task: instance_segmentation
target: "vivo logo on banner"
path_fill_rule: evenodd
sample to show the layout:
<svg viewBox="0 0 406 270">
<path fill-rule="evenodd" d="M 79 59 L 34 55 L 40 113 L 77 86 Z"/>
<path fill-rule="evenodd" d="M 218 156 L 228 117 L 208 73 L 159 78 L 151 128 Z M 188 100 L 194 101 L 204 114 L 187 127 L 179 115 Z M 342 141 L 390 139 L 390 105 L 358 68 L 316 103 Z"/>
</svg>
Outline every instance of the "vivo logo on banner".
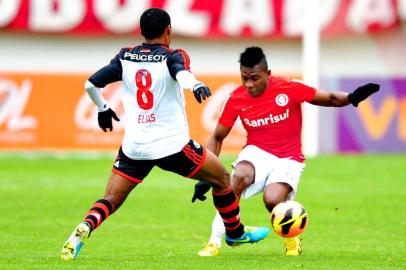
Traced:
<svg viewBox="0 0 406 270">
<path fill-rule="evenodd" d="M 338 117 L 338 151 L 345 151 L 368 152 L 406 152 L 406 79 L 382 79 L 378 80 L 368 79 L 364 80 L 356 79 L 345 79 L 340 82 L 340 89 L 348 90 L 353 89 L 367 81 L 373 81 L 381 85 L 381 91 L 362 102 L 358 108 L 347 107 L 339 110 Z"/>
<path fill-rule="evenodd" d="M 0 127 L 5 126 L 7 131 L 17 131 L 29 129 L 33 129 L 37 127 L 37 120 L 35 117 L 28 115 L 24 115 L 24 111 L 30 96 L 32 86 L 30 80 L 25 80 L 19 85 L 15 82 L 10 80 L 0 79 Z"/>
</svg>

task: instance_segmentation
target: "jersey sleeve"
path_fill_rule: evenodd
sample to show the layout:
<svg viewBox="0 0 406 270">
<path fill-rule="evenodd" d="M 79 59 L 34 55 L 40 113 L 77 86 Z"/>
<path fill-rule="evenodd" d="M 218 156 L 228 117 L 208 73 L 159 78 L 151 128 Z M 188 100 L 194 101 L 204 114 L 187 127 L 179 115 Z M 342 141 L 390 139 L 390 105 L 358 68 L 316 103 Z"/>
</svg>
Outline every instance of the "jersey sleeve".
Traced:
<svg viewBox="0 0 406 270">
<path fill-rule="evenodd" d="M 120 50 L 120 51 L 110 62 L 109 64 L 100 69 L 95 73 L 88 79 L 92 84 L 99 88 L 104 88 L 107 84 L 122 80 L 122 67 L 120 59 L 122 59 L 125 52 L 126 52 L 127 48 L 124 48 Z"/>
<path fill-rule="evenodd" d="M 312 87 L 306 85 L 300 82 L 296 81 L 290 81 L 292 88 L 294 88 L 297 100 L 300 102 L 310 102 L 314 97 L 316 93 L 316 89 Z"/>
<path fill-rule="evenodd" d="M 180 49 L 175 49 L 169 56 L 167 60 L 167 63 L 168 69 L 172 77 L 172 78 L 176 80 L 176 75 L 179 71 L 186 70 L 190 71 L 190 59 L 188 55 L 184 50 Z"/>
<path fill-rule="evenodd" d="M 236 109 L 235 103 L 230 95 L 223 106 L 222 111 L 221 109 L 220 116 L 218 122 L 219 123 L 231 129 L 237 119 L 238 117 L 238 112 Z"/>
</svg>

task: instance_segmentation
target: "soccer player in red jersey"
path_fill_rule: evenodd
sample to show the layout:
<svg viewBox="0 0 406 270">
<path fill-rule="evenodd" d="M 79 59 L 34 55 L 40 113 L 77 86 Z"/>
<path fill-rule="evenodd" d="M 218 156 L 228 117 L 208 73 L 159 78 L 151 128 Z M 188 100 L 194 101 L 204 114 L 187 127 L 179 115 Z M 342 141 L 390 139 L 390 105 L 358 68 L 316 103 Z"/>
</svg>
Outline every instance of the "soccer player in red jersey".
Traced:
<svg viewBox="0 0 406 270">
<path fill-rule="evenodd" d="M 379 90 L 379 85 L 371 83 L 360 87 L 350 94 L 338 91 L 329 92 L 314 89 L 299 82 L 291 81 L 282 78 L 271 76 L 271 72 L 268 68 L 266 58 L 261 48 L 257 47 L 249 47 L 240 56 L 240 69 L 242 85 L 231 93 L 223 108 L 215 130 L 208 143 L 207 148 L 218 156 L 221 150 L 223 140 L 227 137 L 237 118 L 239 117 L 247 133 L 247 139 L 246 144 L 233 165 L 232 186 L 238 197 L 247 198 L 263 191 L 263 201 L 269 213 L 279 203 L 293 198 L 296 193 L 298 184 L 304 168 L 304 158 L 301 151 L 301 140 L 302 120 L 301 103 L 306 102 L 319 106 L 340 107 L 349 105 L 358 106 L 358 103 Z M 224 230 L 220 217 L 217 212 L 212 224 L 212 234 L 208 244 L 204 249 L 197 253 L 201 256 L 217 256 L 220 250 L 222 237 Z M 301 240 L 298 236 L 293 238 L 285 238 L 286 255 L 296 256 L 301 254 Z M 210 185 L 200 180 L 195 186 L 195 191 L 192 201 L 193 203 L 196 199 L 205 200 L 204 194 L 210 189 Z"/>
<path fill-rule="evenodd" d="M 85 216 L 83 222 L 78 225 L 63 246 L 61 252 L 61 258 L 65 260 L 75 259 L 90 234 L 95 229 L 121 206 L 129 194 L 148 174 L 156 166 L 186 177 L 209 182 L 213 188 L 213 201 L 225 226 L 227 244 L 236 245 L 260 241 L 268 235 L 269 229 L 265 227 L 253 227 L 245 226 L 240 222 L 239 211 L 239 202 L 230 184 L 230 177 L 224 167 L 215 155 L 190 138 L 185 108 L 183 89 L 191 89 L 199 104 L 210 95 L 210 91 L 204 84 L 196 80 L 189 68 L 190 58 L 184 50 L 170 48 L 171 32 L 170 15 L 162 9 L 152 8 L 145 11 L 140 18 L 140 26 L 145 42 L 133 48 L 124 48 L 104 67 L 91 76 L 85 85 L 88 94 L 99 110 L 98 117 L 99 126 L 105 132 L 113 128 L 112 119 L 119 120 L 115 113 L 103 98 L 99 89 L 117 81 L 123 81 L 123 105 L 126 117 L 124 137 L 109 179 L 104 197 L 95 202 Z"/>
</svg>

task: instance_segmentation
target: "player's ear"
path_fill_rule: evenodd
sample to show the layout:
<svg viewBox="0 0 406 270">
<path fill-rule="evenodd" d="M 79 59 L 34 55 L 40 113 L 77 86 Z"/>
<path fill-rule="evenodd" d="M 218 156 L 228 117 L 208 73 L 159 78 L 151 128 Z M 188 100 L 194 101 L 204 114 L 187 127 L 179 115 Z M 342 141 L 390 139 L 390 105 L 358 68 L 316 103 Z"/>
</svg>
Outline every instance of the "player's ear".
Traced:
<svg viewBox="0 0 406 270">
<path fill-rule="evenodd" d="M 169 35 L 171 35 L 172 30 L 171 25 L 168 25 L 166 29 L 166 33 Z"/>
<path fill-rule="evenodd" d="M 267 72 L 267 76 L 271 76 L 271 72 L 272 74 L 271 70 L 267 70 L 266 74 Z"/>
</svg>

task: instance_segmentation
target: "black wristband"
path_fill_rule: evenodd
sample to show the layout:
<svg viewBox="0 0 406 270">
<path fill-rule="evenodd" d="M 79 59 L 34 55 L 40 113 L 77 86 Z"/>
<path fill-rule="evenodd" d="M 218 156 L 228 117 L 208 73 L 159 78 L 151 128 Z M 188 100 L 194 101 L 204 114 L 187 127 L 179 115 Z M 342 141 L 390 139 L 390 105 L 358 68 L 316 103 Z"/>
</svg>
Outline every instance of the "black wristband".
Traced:
<svg viewBox="0 0 406 270">
<path fill-rule="evenodd" d="M 357 103 L 354 99 L 353 93 L 349 93 L 347 97 L 351 104 L 355 107 L 359 106 L 358 105 L 358 101 Z"/>
</svg>

